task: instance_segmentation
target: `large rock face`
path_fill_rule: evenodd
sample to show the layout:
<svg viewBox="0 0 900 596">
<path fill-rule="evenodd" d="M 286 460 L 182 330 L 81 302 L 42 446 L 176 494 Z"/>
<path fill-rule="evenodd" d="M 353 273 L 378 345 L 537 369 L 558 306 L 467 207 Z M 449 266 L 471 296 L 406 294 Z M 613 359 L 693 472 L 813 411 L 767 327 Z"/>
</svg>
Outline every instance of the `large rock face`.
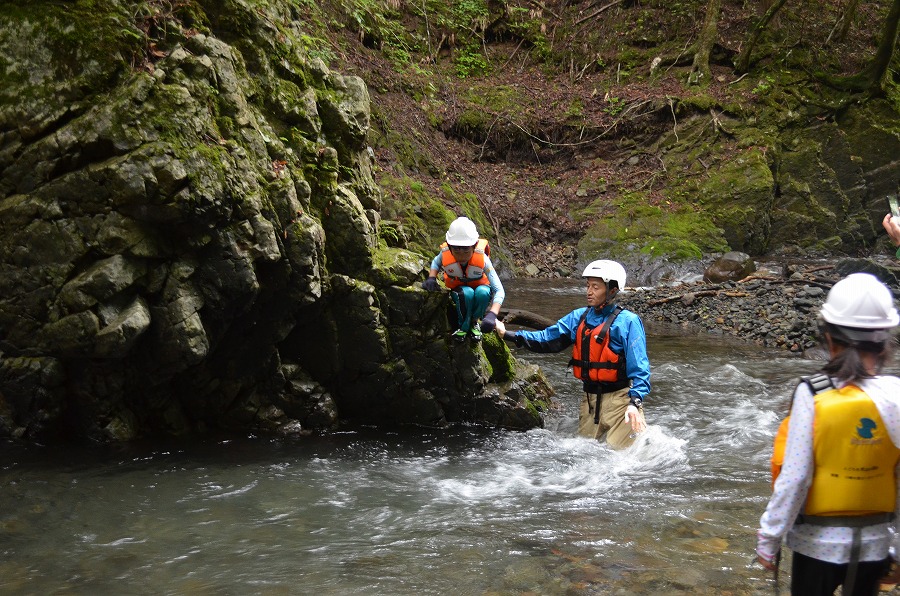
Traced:
<svg viewBox="0 0 900 596">
<path fill-rule="evenodd" d="M 172 27 L 167 36 L 143 48 L 126 27 L 131 12 L 111 1 L 107 14 L 82 14 L 76 6 L 45 4 L 0 15 L 0 435 L 51 438 L 66 433 L 105 441 L 207 428 L 289 430 L 329 426 L 340 418 L 426 424 L 465 420 L 525 428 L 541 424 L 532 401 L 546 397 L 537 371 L 515 373 L 492 365 L 481 348 L 447 345 L 446 298 L 416 289 L 425 261 L 418 255 L 378 244 L 379 196 L 366 143 L 369 113 L 367 88 L 359 78 L 339 75 L 302 55 L 298 32 L 290 29 L 292 4 L 273 1 L 263 8 L 240 0 L 197 3 L 193 17 L 206 24 L 205 33 Z M 501 342 L 489 348 L 509 360 Z"/>
<path fill-rule="evenodd" d="M 777 179 L 779 194 L 772 217 L 772 232 L 769 243 L 772 248 L 795 244 L 826 252 L 833 251 L 855 254 L 861 246 L 871 246 L 876 238 L 884 235 L 879 223 L 887 211 L 886 195 L 895 192 L 900 173 L 900 139 L 898 115 L 885 101 L 872 101 L 861 107 L 851 107 L 835 122 L 827 121 L 783 137 Z"/>
</svg>

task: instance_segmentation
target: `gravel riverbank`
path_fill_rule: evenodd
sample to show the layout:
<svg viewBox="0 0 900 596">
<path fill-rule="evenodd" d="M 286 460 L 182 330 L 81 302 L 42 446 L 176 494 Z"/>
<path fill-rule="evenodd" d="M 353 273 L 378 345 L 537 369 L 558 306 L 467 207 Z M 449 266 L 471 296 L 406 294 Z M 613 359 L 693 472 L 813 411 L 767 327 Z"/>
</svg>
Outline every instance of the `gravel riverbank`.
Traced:
<svg viewBox="0 0 900 596">
<path fill-rule="evenodd" d="M 899 269 L 896 263 L 884 264 L 865 259 L 847 259 L 826 265 L 788 266 L 760 270 L 744 279 L 715 284 L 698 282 L 667 286 L 631 289 L 620 296 L 619 303 L 640 315 L 645 323 L 660 322 L 679 325 L 690 330 L 738 337 L 762 346 L 779 348 L 795 352 L 803 352 L 818 345 L 817 316 L 831 286 L 847 274 L 857 271 L 866 271 L 874 274 L 891 287 L 896 301 L 900 295 L 898 280 Z"/>
</svg>

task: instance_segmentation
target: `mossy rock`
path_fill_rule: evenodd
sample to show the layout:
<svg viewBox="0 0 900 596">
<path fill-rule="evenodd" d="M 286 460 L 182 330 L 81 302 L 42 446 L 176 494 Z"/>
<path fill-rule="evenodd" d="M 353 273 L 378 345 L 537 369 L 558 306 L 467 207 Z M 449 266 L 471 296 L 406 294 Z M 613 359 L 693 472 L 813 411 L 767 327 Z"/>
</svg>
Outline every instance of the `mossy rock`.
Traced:
<svg viewBox="0 0 900 596">
<path fill-rule="evenodd" d="M 491 369 L 491 373 L 489 381 L 493 383 L 501 383 L 509 381 L 515 377 L 516 371 L 516 361 L 505 342 L 495 333 L 486 333 L 483 337 L 482 344 L 485 355 L 490 364 Z"/>
<path fill-rule="evenodd" d="M 398 248 L 379 248 L 374 251 L 373 266 L 371 270 L 365 277 L 376 286 L 409 286 L 422 279 L 423 272 L 428 266 L 426 259 L 422 255 Z"/>
<path fill-rule="evenodd" d="M 664 256 L 672 260 L 681 261 L 696 259 L 707 253 L 727 250 L 722 230 L 714 224 L 708 214 L 685 207 L 680 207 L 670 204 L 655 205 L 645 195 L 635 193 L 621 196 L 613 213 L 597 220 L 578 243 L 579 259 L 585 261 L 601 257 L 622 260 L 626 260 L 634 252 L 655 256 Z"/>
</svg>

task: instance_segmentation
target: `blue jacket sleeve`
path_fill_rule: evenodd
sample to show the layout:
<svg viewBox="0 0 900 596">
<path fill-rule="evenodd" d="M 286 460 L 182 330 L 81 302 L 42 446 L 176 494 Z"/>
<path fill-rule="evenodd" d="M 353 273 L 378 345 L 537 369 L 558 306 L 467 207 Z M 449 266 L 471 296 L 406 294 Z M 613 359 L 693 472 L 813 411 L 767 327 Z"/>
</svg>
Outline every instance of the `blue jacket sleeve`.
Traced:
<svg viewBox="0 0 900 596">
<path fill-rule="evenodd" d="M 629 392 L 629 396 L 635 396 L 645 400 L 651 391 L 650 378 L 650 366 L 646 346 L 646 334 L 641 320 L 637 315 L 630 313 L 629 317 L 622 322 L 623 326 L 621 336 L 624 346 L 626 361 L 626 375 L 632 382 L 632 387 Z M 615 320 L 616 325 L 622 320 L 621 316 Z"/>
<path fill-rule="evenodd" d="M 430 269 L 434 269 L 435 270 L 440 271 L 442 266 L 442 254 L 438 252 L 438 255 L 434 257 L 431 263 Z"/>
<path fill-rule="evenodd" d="M 586 307 L 571 312 L 560 319 L 555 324 L 538 331 L 515 331 L 515 344 L 531 351 L 542 353 L 557 352 L 564 350 L 574 342 L 576 331 L 582 315 Z"/>
</svg>

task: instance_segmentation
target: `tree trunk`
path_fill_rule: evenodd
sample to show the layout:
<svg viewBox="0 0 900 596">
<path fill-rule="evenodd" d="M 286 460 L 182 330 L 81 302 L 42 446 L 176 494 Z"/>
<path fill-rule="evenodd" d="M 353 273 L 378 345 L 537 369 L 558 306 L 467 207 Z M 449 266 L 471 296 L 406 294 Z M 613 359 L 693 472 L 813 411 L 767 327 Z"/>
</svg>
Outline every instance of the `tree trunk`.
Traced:
<svg viewBox="0 0 900 596">
<path fill-rule="evenodd" d="M 837 42 L 843 42 L 847 36 L 858 6 L 860 0 L 850 0 L 847 7 L 842 13 L 829 37 L 826 41 L 826 46 L 830 43 L 833 37 Z M 835 31 L 837 32 L 835 36 Z"/>
<path fill-rule="evenodd" d="M 691 72 L 688 79 L 689 85 L 706 84 L 710 79 L 709 57 L 717 36 L 717 25 L 722 6 L 723 0 L 709 0 L 704 21 L 697 45 Z"/>
<path fill-rule="evenodd" d="M 828 84 L 839 89 L 854 92 L 865 92 L 873 96 L 882 95 L 884 79 L 888 71 L 895 48 L 900 27 L 900 0 L 893 0 L 889 13 L 882 26 L 879 44 L 875 54 L 867 66 L 857 74 L 845 77 L 825 77 Z"/>
<path fill-rule="evenodd" d="M 762 17 L 750 30 L 744 43 L 744 46 L 736 64 L 736 73 L 741 74 L 748 73 L 751 54 L 763 31 L 786 2 L 786 0 L 775 0 L 769 7 Z"/>
<path fill-rule="evenodd" d="M 889 13 L 882 28 L 880 43 L 875 55 L 869 67 L 870 80 L 868 90 L 871 94 L 876 95 L 882 92 L 884 79 L 888 71 L 895 48 L 898 36 L 898 28 L 900 28 L 900 0 L 894 0 Z"/>
</svg>

